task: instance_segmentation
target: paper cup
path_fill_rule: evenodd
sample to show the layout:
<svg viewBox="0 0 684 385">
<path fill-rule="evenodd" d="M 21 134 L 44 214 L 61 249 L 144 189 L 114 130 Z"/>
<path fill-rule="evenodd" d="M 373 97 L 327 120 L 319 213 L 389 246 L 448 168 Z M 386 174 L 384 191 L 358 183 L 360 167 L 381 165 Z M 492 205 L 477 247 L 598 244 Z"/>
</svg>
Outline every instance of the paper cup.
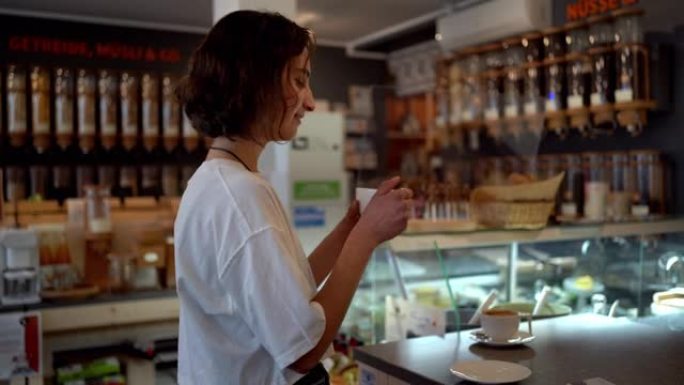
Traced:
<svg viewBox="0 0 684 385">
<path fill-rule="evenodd" d="M 369 188 L 356 188 L 356 198 L 360 204 L 360 211 L 363 212 L 372 198 L 376 194 L 377 189 Z"/>
</svg>

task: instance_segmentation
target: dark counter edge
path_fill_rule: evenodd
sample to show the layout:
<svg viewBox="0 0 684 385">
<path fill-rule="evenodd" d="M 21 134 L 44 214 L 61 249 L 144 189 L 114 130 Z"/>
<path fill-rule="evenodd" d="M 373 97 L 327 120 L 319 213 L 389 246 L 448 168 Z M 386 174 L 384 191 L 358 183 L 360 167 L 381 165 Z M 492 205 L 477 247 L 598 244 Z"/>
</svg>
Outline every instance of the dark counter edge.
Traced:
<svg viewBox="0 0 684 385">
<path fill-rule="evenodd" d="M 0 314 L 4 313 L 19 312 L 37 311 L 45 309 L 65 307 L 82 306 L 121 302 L 165 298 L 172 298 L 177 296 L 176 289 L 165 289 L 163 290 L 156 290 L 136 291 L 118 294 L 101 294 L 87 299 L 71 300 L 45 301 L 39 303 L 23 305 L 0 305 Z"/>
<path fill-rule="evenodd" d="M 359 362 L 373 368 L 385 373 L 399 380 L 413 384 L 417 383 L 427 385 L 443 385 L 443 384 L 422 376 L 403 368 L 390 363 L 364 351 L 362 346 L 354 349 L 353 354 L 354 359 Z"/>
</svg>

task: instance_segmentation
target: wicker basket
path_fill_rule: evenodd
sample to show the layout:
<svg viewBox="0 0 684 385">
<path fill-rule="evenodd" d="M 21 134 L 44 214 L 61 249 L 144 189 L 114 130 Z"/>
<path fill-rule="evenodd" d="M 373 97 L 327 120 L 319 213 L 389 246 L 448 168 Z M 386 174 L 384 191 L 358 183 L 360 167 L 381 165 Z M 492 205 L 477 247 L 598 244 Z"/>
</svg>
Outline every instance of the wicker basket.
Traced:
<svg viewBox="0 0 684 385">
<path fill-rule="evenodd" d="M 560 173 L 555 177 L 542 181 L 506 186 L 483 186 L 474 190 L 471 196 L 471 210 L 472 218 L 479 224 L 484 226 L 511 229 L 537 229 L 545 227 L 549 217 L 552 213 L 555 205 L 555 198 L 565 173 Z"/>
<path fill-rule="evenodd" d="M 489 227 L 512 229 L 539 229 L 545 227 L 551 214 L 555 206 L 554 202 L 481 202 L 477 203 L 471 203 L 471 213 L 475 221 L 480 224 Z"/>
</svg>

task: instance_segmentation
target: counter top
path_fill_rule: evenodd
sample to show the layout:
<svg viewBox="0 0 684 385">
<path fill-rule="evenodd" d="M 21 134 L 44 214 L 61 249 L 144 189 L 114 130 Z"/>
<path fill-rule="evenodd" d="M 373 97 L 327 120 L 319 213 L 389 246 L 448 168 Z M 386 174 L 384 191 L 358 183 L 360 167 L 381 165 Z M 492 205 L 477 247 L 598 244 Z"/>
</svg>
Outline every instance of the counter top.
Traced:
<svg viewBox="0 0 684 385">
<path fill-rule="evenodd" d="M 681 334 L 623 319 L 616 319 L 593 315 L 575 315 L 533 322 L 533 329 L 536 339 L 526 346 L 502 349 L 477 345 L 469 337 L 470 331 L 448 334 L 445 338 L 427 337 L 356 348 L 353 354 L 356 360 L 407 383 L 428 385 L 469 383 L 450 374 L 449 368 L 455 361 L 488 359 L 515 362 L 531 369 L 533 374 L 519 384 L 532 385 L 565 384 L 599 377 L 616 384 L 640 384 L 681 385 L 684 374 L 684 365 L 680 364 L 684 353 L 684 339 Z"/>
<path fill-rule="evenodd" d="M 0 305 L 0 313 L 18 312 L 25 311 L 32 311 L 55 308 L 91 305 L 127 301 L 132 301 L 152 299 L 176 298 L 176 289 L 165 289 L 163 290 L 132 291 L 124 293 L 114 293 L 116 294 L 103 293 L 89 298 L 69 300 L 57 300 L 43 301 L 39 303 L 26 305 Z"/>
<path fill-rule="evenodd" d="M 448 231 L 425 233 L 405 233 L 385 243 L 396 252 L 408 252 L 426 250 L 434 250 L 434 241 L 443 249 L 506 245 L 513 242 L 524 243 L 532 243 L 570 240 L 593 239 L 599 237 L 604 237 L 684 233 L 684 218 L 665 217 L 640 220 L 608 223 L 583 223 L 552 226 L 537 230 L 514 230 L 488 229 L 468 231 Z"/>
</svg>

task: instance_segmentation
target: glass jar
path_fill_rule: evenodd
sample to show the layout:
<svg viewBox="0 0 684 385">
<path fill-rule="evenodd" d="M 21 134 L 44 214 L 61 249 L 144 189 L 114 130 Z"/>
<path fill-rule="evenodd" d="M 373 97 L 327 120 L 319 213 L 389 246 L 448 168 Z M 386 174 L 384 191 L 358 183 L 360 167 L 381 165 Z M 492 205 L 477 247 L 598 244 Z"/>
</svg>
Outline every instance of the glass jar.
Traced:
<svg viewBox="0 0 684 385">
<path fill-rule="evenodd" d="M 591 152 L 583 154 L 583 160 L 586 178 L 585 183 L 585 192 L 584 215 L 587 219 L 599 221 L 606 219 L 609 191 L 608 164 L 604 155 L 600 153 Z"/>
<path fill-rule="evenodd" d="M 80 147 L 86 151 L 90 150 L 93 146 L 94 142 L 96 119 L 96 82 L 95 75 L 87 70 L 82 69 L 78 71 L 76 92 L 77 94 L 77 127 Z"/>
<path fill-rule="evenodd" d="M 483 80 L 482 73 L 484 69 L 483 61 L 478 53 L 476 51 L 465 53 L 464 63 L 464 73 L 465 77 L 463 87 L 463 94 L 464 108 L 462 116 L 464 122 L 468 122 L 476 120 L 480 118 L 482 114 L 483 100 Z"/>
<path fill-rule="evenodd" d="M 106 148 L 110 148 L 114 145 L 117 133 L 117 94 L 119 87 L 119 81 L 117 75 L 110 71 L 102 70 L 99 74 L 98 86 L 99 100 L 99 110 L 100 132 L 102 143 Z"/>
<path fill-rule="evenodd" d="M 506 67 L 505 71 L 504 86 L 504 116 L 509 118 L 519 116 L 522 104 L 523 74 L 522 65 L 524 61 L 524 51 L 519 39 L 516 38 L 504 41 L 505 63 Z"/>
<path fill-rule="evenodd" d="M 615 79 L 612 73 L 615 67 L 615 50 L 611 47 L 599 47 L 588 50 L 591 57 L 591 96 L 590 98 L 591 106 L 602 106 L 614 102 Z"/>
<path fill-rule="evenodd" d="M 486 71 L 484 75 L 485 89 L 485 97 L 484 114 L 485 120 L 499 120 L 501 115 L 502 85 L 501 70 L 504 64 L 503 57 L 503 53 L 499 44 L 492 44 L 482 48 L 484 51 L 483 56 Z"/>
<path fill-rule="evenodd" d="M 615 36 L 614 38 L 615 29 L 614 31 L 613 18 L 610 16 L 598 16 L 586 20 L 589 25 L 589 31 L 588 35 L 589 43 L 592 48 L 610 46 L 614 43 Z"/>
<path fill-rule="evenodd" d="M 522 36 L 521 39 L 521 44 L 524 50 L 524 54 L 525 62 L 530 63 L 534 63 L 538 62 L 542 60 L 543 45 L 542 40 L 542 33 L 530 33 Z"/>
<path fill-rule="evenodd" d="M 665 212 L 664 207 L 664 167 L 660 152 L 645 150 L 630 152 L 630 158 L 636 173 L 635 190 L 632 205 L 632 214 L 635 216 L 645 216 L 656 213 L 661 214 Z"/>
<path fill-rule="evenodd" d="M 582 167 L 582 159 L 580 154 L 571 153 L 560 155 L 561 161 L 561 166 L 565 171 L 565 177 L 562 185 L 561 194 L 561 216 L 570 219 L 578 217 L 582 214 L 584 203 L 584 171 Z"/>
<path fill-rule="evenodd" d="M 544 59 L 551 59 L 563 57 L 565 54 L 565 33 L 564 28 L 560 27 L 554 27 L 546 30 L 542 32 L 543 38 L 542 40 L 544 48 Z"/>
<path fill-rule="evenodd" d="M 25 67 L 14 65 L 9 65 L 6 74 L 7 100 L 7 132 L 13 145 L 18 146 L 24 143 L 27 129 L 27 110 L 26 99 L 27 73 Z"/>
<path fill-rule="evenodd" d="M 139 94 L 137 77 L 133 73 L 124 72 L 121 76 L 120 93 L 122 132 L 123 146 L 130 150 L 136 143 L 138 134 L 138 96 Z"/>
<path fill-rule="evenodd" d="M 586 25 L 582 22 L 579 22 L 566 25 L 565 41 L 568 53 L 582 54 L 586 52 L 590 46 L 589 39 L 589 31 Z"/>
<path fill-rule="evenodd" d="M 588 30 L 585 24 L 581 22 L 566 25 L 566 34 L 565 38 L 568 55 L 567 74 L 568 88 L 567 105 L 568 109 L 578 109 L 583 108 L 589 105 L 591 83 L 591 62 L 586 54 L 589 47 Z"/>
<path fill-rule="evenodd" d="M 611 192 L 625 192 L 633 190 L 633 184 L 630 177 L 629 154 L 625 152 L 611 152 L 606 155 L 608 159 L 610 187 Z"/>
<path fill-rule="evenodd" d="M 50 140 L 50 74 L 44 67 L 34 66 L 31 72 L 31 98 L 33 133 L 34 146 L 44 149 L 48 147 Z"/>
<path fill-rule="evenodd" d="M 175 96 L 176 79 L 169 75 L 164 75 L 162 82 L 162 93 L 163 97 L 162 106 L 162 122 L 163 136 L 166 149 L 170 151 L 177 145 L 180 132 L 180 105 L 177 98 Z"/>
<path fill-rule="evenodd" d="M 154 75 L 146 72 L 142 77 L 142 128 L 145 145 L 149 150 L 155 147 L 159 138 L 159 83 L 158 78 Z"/>
<path fill-rule="evenodd" d="M 462 120 L 464 104 L 463 94 L 464 90 L 463 81 L 464 83 L 464 64 L 460 58 L 457 58 L 449 65 L 449 124 L 454 125 L 459 124 Z"/>
<path fill-rule="evenodd" d="M 645 100 L 649 99 L 647 83 L 646 82 L 646 63 L 648 59 L 647 48 L 639 45 L 623 45 L 617 45 L 616 62 L 617 79 L 614 97 L 617 103 L 629 102 L 635 100 Z"/>
<path fill-rule="evenodd" d="M 523 68 L 523 106 L 525 115 L 534 115 L 542 112 L 541 105 L 543 90 L 543 68 L 541 63 L 528 63 Z"/>
<path fill-rule="evenodd" d="M 85 193 L 86 213 L 86 231 L 91 234 L 97 234 L 110 233 L 112 228 L 110 213 L 109 194 L 109 187 L 98 185 L 90 185 L 88 186 L 84 186 Z"/>
<path fill-rule="evenodd" d="M 644 42 L 643 19 L 644 11 L 639 9 L 626 9 L 614 12 L 613 16 L 615 19 L 614 26 L 615 32 L 614 37 L 616 43 L 627 44 L 640 44 Z"/>
<path fill-rule="evenodd" d="M 74 133 L 73 106 L 74 99 L 73 96 L 73 76 L 70 70 L 62 68 L 58 68 L 54 70 L 55 88 L 55 131 L 58 143 L 63 147 L 69 146 Z"/>
<path fill-rule="evenodd" d="M 565 62 L 561 59 L 549 59 L 544 62 L 546 80 L 545 103 L 545 112 L 555 112 L 566 108 L 566 104 L 567 94 L 565 70 Z"/>
</svg>

